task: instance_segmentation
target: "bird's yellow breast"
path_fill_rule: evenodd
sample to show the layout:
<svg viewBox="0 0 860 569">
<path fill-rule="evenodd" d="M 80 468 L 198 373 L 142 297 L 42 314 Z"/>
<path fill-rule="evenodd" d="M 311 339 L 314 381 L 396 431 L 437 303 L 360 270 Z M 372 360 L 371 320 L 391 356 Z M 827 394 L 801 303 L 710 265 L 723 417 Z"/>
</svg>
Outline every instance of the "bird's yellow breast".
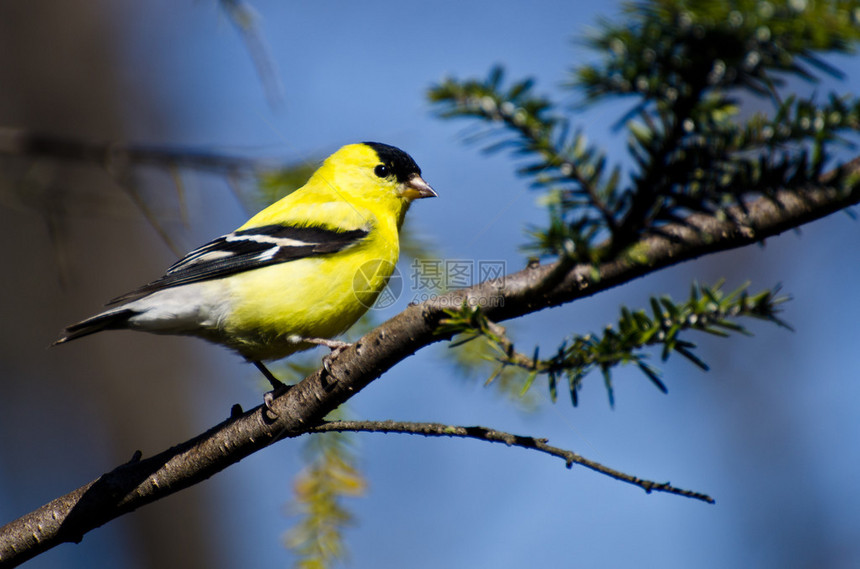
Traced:
<svg viewBox="0 0 860 569">
<path fill-rule="evenodd" d="M 373 304 L 386 285 L 399 256 L 398 228 L 388 220 L 375 219 L 368 236 L 359 243 L 337 253 L 300 259 L 241 273 L 230 279 L 229 288 L 232 309 L 221 328 L 226 337 L 234 338 L 232 347 L 248 359 L 257 360 L 279 359 L 309 345 L 296 345 L 289 336 L 330 338 L 343 332 L 358 320 Z"/>
</svg>

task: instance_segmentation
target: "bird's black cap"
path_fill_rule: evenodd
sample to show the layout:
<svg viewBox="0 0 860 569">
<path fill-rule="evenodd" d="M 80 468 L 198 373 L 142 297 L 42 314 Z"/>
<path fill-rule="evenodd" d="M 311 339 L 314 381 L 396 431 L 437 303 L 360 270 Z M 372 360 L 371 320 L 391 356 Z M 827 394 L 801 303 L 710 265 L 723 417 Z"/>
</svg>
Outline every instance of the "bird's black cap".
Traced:
<svg viewBox="0 0 860 569">
<path fill-rule="evenodd" d="M 403 183 L 407 182 L 412 176 L 416 174 L 420 176 L 421 170 L 410 155 L 396 147 L 378 142 L 364 142 L 362 143 L 374 149 L 383 164 L 389 168 L 391 172 L 395 175 L 398 182 Z"/>
</svg>

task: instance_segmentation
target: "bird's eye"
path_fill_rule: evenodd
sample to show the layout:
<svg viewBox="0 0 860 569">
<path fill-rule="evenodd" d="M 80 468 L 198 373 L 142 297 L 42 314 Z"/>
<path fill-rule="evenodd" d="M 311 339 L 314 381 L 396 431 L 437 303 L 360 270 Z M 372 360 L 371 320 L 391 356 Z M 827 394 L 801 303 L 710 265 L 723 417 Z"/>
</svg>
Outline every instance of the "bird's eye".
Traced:
<svg viewBox="0 0 860 569">
<path fill-rule="evenodd" d="M 384 178 L 388 176 L 390 172 L 389 168 L 385 164 L 380 164 L 375 167 L 374 171 L 375 175 L 381 178 Z"/>
</svg>

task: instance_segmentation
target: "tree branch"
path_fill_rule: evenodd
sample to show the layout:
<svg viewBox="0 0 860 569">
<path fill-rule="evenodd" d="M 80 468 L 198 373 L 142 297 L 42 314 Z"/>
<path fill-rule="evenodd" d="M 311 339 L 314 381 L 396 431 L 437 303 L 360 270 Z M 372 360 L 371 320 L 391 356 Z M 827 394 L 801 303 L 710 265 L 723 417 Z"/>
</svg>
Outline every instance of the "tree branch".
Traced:
<svg viewBox="0 0 860 569">
<path fill-rule="evenodd" d="M 677 488 L 668 483 L 659 483 L 639 478 L 616 470 L 586 458 L 574 452 L 549 445 L 547 439 L 516 435 L 480 426 L 465 427 L 433 423 L 382 421 L 332 421 L 323 423 L 307 430 L 312 433 L 353 431 L 351 432 L 398 433 L 428 436 L 469 438 L 489 442 L 499 443 L 538 451 L 564 459 L 567 467 L 571 468 L 575 463 L 620 481 L 638 486 L 648 493 L 653 491 L 664 492 L 704 501 L 711 504 L 715 503 L 714 499 L 703 493 Z"/>
<path fill-rule="evenodd" d="M 79 139 L 31 132 L 23 129 L 7 127 L 0 127 L 0 155 L 68 160 L 90 163 L 109 168 L 113 166 L 130 164 L 163 167 L 173 166 L 212 172 L 218 174 L 232 174 L 244 172 L 258 172 L 265 166 L 260 160 L 200 151 L 187 148 L 161 146 L 127 145 L 107 142 L 87 141 Z"/>
<path fill-rule="evenodd" d="M 800 191 L 780 191 L 747 204 L 746 212 L 734 207 L 721 216 L 693 214 L 682 223 L 663 226 L 663 234 L 642 240 L 625 256 L 597 266 L 575 266 L 553 286 L 540 286 L 548 275 L 552 275 L 556 264 L 532 265 L 522 271 L 440 296 L 422 304 L 412 305 L 344 350 L 331 364 L 331 375 L 321 368 L 272 401 L 275 418 L 262 405 L 243 414 L 237 413 L 227 421 L 192 439 L 145 460 L 134 460 L 0 528 L 0 567 L 13 567 L 62 542 L 79 541 L 85 533 L 121 515 L 201 481 L 281 438 L 298 436 L 320 422 L 322 418 L 402 360 L 423 347 L 446 338 L 435 334 L 438 322 L 446 316 L 444 309 L 470 304 L 483 306 L 487 317 L 498 322 L 589 296 L 656 270 L 710 253 L 745 246 L 860 202 L 860 185 L 848 193 L 829 186 L 825 177 L 820 186 Z M 860 158 L 845 166 L 856 173 L 860 168 Z"/>
</svg>

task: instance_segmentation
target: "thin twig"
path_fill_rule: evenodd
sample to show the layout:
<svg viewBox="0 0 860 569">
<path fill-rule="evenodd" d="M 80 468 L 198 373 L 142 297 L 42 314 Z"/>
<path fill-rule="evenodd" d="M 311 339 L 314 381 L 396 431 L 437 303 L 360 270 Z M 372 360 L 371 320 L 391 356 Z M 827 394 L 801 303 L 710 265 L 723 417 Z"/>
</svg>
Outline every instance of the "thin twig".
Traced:
<svg viewBox="0 0 860 569">
<path fill-rule="evenodd" d="M 49 158 L 93 163 L 106 167 L 115 164 L 125 165 L 129 164 L 162 167 L 172 166 L 213 172 L 221 174 L 239 172 L 253 173 L 266 169 L 266 163 L 258 159 L 246 158 L 204 151 L 198 148 L 186 148 L 174 146 L 130 145 L 59 136 L 34 132 L 23 129 L 7 127 L 0 127 L 0 155 Z"/>
<path fill-rule="evenodd" d="M 517 435 L 480 426 L 458 426 L 433 423 L 388 421 L 329 421 L 310 428 L 307 432 L 341 432 L 345 431 L 383 433 L 399 433 L 432 436 L 470 438 L 487 442 L 501 443 L 542 452 L 565 460 L 567 468 L 571 468 L 575 463 L 620 481 L 638 486 L 648 493 L 653 491 L 664 492 L 702 501 L 713 504 L 716 500 L 703 493 L 677 488 L 668 483 L 659 483 L 624 473 L 588 459 L 574 452 L 549 445 L 545 439 Z"/>
<path fill-rule="evenodd" d="M 253 62 L 271 108 L 280 108 L 284 103 L 284 91 L 276 63 L 269 50 L 259 25 L 257 15 L 248 3 L 241 0 L 221 0 L 221 4 L 239 33 Z"/>
</svg>

